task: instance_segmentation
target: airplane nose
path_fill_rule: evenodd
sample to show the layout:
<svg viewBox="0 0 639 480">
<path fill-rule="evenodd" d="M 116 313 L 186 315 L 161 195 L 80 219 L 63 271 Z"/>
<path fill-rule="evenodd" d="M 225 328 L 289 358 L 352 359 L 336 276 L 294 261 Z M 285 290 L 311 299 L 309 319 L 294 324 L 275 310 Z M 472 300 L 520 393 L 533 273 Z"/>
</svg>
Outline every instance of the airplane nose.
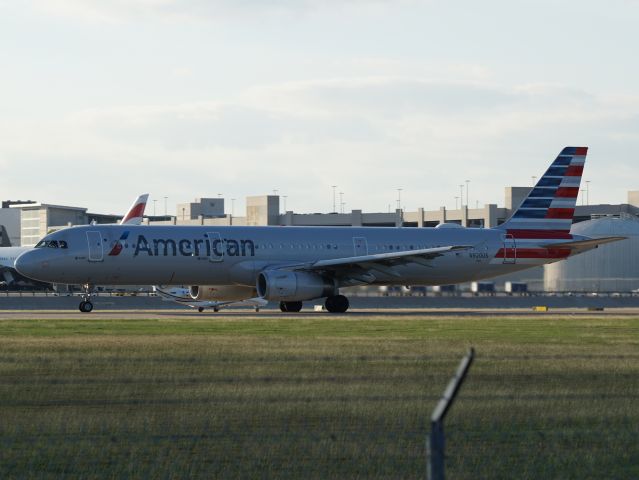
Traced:
<svg viewBox="0 0 639 480">
<path fill-rule="evenodd" d="M 14 263 L 15 269 L 22 275 L 28 278 L 37 279 L 36 276 L 37 272 L 41 269 L 39 263 L 33 254 L 35 252 L 26 252 L 17 257 Z"/>
</svg>

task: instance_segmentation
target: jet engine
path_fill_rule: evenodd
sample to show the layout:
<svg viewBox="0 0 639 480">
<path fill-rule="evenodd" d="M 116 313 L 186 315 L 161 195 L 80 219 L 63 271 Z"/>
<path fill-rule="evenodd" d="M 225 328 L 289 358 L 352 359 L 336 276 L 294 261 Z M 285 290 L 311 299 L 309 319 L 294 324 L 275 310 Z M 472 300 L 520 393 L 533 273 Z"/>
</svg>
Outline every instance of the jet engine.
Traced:
<svg viewBox="0 0 639 480">
<path fill-rule="evenodd" d="M 276 301 L 301 301 L 334 295 L 335 293 L 335 286 L 333 281 L 325 278 L 317 274 L 304 272 L 297 272 L 278 270 L 267 270 L 259 274 L 257 278 L 257 292 L 259 296 L 267 300 Z"/>
<path fill-rule="evenodd" d="M 189 287 L 189 294 L 194 300 L 203 301 L 209 300 L 220 301 L 238 301 L 256 297 L 257 296 L 256 289 L 252 287 L 232 285 L 195 285 Z"/>
</svg>

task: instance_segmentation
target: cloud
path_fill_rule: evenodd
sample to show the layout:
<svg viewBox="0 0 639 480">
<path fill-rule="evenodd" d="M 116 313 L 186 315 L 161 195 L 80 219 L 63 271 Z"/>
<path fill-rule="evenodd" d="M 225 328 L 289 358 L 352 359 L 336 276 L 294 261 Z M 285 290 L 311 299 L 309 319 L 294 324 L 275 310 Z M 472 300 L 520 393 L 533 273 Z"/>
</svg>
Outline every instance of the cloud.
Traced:
<svg viewBox="0 0 639 480">
<path fill-rule="evenodd" d="M 224 17 L 243 17 L 250 16 L 259 17 L 264 14 L 281 15 L 297 14 L 318 11 L 330 11 L 352 7 L 360 9 L 364 7 L 374 8 L 387 5 L 419 3 L 416 0 L 273 0 L 40 0 L 31 2 L 33 9 L 44 14 L 74 18 L 91 21 L 118 22 L 134 19 L 146 19 L 150 17 L 203 21 L 215 20 Z"/>
<path fill-rule="evenodd" d="M 267 193 L 275 189 L 288 196 L 287 207 L 302 211 L 327 211 L 332 200 L 330 185 L 337 184 L 345 194 L 346 209 L 383 210 L 394 203 L 397 188 L 404 187 L 403 197 L 408 208 L 450 206 L 461 182 L 471 178 L 471 201 L 502 203 L 503 185 L 528 184 L 531 175 L 539 175 L 562 146 L 571 143 L 591 144 L 594 161 L 588 170 L 603 188 L 626 189 L 628 171 L 620 167 L 639 147 L 636 137 L 639 98 L 604 96 L 561 85 L 545 84 L 502 86 L 488 81 L 450 82 L 409 77 L 361 77 L 285 83 L 250 88 L 224 102 L 199 102 L 150 106 L 129 105 L 76 112 L 55 123 L 0 124 L 5 134 L 0 140 L 0 161 L 14 173 L 24 170 L 16 166 L 36 163 L 39 167 L 28 175 L 36 189 L 25 188 L 19 174 L 7 177 L 8 184 L 21 186 L 11 196 L 22 194 L 55 203 L 78 203 L 79 198 L 94 198 L 91 209 L 114 211 L 113 200 L 96 193 L 96 185 L 130 193 L 117 196 L 124 209 L 139 190 L 170 196 L 172 202 L 221 193 L 238 199 L 235 211 L 239 213 L 245 195 Z"/>
</svg>

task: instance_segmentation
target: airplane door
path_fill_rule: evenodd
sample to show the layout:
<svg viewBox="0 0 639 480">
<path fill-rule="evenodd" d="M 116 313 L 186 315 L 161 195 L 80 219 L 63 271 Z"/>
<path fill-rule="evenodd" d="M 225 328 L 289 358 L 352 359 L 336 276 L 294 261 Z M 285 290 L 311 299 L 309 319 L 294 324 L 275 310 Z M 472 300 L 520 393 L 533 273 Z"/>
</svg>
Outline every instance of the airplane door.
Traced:
<svg viewBox="0 0 639 480">
<path fill-rule="evenodd" d="M 210 253 L 209 260 L 212 262 L 220 262 L 224 260 L 224 254 L 225 246 L 222 240 L 219 232 L 207 232 Z"/>
<path fill-rule="evenodd" d="M 355 256 L 363 256 L 368 255 L 368 250 L 367 241 L 365 237 L 353 237 L 354 253 Z"/>
<path fill-rule="evenodd" d="M 103 244 L 101 232 L 95 231 L 86 232 L 88 244 L 88 248 L 89 252 L 88 261 L 93 262 L 99 262 L 103 261 Z"/>
<path fill-rule="evenodd" d="M 504 251 L 503 264 L 515 264 L 516 262 L 517 253 L 516 242 L 512 234 L 506 234 L 504 238 Z"/>
</svg>

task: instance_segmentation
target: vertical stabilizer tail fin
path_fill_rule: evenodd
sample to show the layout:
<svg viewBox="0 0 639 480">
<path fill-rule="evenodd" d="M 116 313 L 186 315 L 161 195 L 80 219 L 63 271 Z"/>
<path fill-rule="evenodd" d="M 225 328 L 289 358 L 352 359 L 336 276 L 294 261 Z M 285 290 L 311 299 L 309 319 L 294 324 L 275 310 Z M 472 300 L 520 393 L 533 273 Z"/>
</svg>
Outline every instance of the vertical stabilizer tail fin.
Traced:
<svg viewBox="0 0 639 480">
<path fill-rule="evenodd" d="M 123 218 L 119 224 L 140 225 L 142 222 L 143 218 L 149 194 L 142 194 L 136 199 Z"/>
<path fill-rule="evenodd" d="M 506 230 L 516 238 L 571 238 L 570 231 L 579 190 L 588 147 L 565 147 L 556 158 L 526 198 L 509 219 L 497 228 Z"/>
</svg>

